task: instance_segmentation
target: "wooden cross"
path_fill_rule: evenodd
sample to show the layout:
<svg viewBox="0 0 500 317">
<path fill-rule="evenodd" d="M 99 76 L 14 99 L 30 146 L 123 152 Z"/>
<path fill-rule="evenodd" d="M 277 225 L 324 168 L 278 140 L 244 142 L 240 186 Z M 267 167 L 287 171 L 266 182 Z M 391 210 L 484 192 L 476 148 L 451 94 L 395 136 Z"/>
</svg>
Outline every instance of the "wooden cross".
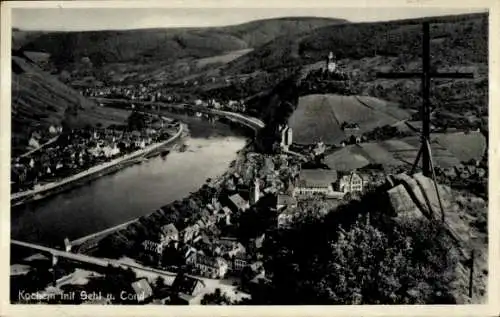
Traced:
<svg viewBox="0 0 500 317">
<path fill-rule="evenodd" d="M 447 78 L 454 79 L 473 78 L 473 73 L 461 73 L 457 72 L 451 73 L 442 73 L 432 72 L 430 68 L 430 47 L 429 22 L 423 22 L 423 39 L 422 46 L 423 50 L 422 59 L 422 72 L 403 72 L 381 73 L 377 73 L 378 78 L 398 79 L 405 78 L 421 78 L 422 82 L 422 98 L 423 100 L 420 112 L 422 120 L 422 127 L 421 136 L 422 144 L 413 167 L 417 166 L 421 155 L 422 155 L 422 171 L 425 176 L 429 177 L 433 177 L 433 169 L 431 160 L 430 145 L 430 99 L 429 101 L 431 78 Z"/>
</svg>

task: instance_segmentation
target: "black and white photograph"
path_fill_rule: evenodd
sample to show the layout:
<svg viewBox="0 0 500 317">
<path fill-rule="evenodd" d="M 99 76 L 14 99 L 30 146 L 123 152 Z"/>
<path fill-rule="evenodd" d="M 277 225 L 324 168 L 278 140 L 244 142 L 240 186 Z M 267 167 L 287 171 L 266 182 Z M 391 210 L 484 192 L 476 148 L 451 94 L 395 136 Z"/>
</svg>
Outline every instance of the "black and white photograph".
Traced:
<svg viewBox="0 0 500 317">
<path fill-rule="evenodd" d="M 213 7 L 179 6 L 119 6 L 75 5 L 80 1 L 56 1 L 53 5 L 11 6 L 8 50 L 10 65 L 10 102 L 2 105 L 2 131 L 10 144 L 2 150 L 5 200 L 10 194 L 9 220 L 6 246 L 10 245 L 8 289 L 9 305 L 231 305 L 235 306 L 288 305 L 485 305 L 495 300 L 489 292 L 491 279 L 491 232 L 489 208 L 490 86 L 491 3 L 482 7 L 406 6 L 366 7 L 359 1 L 350 6 L 287 6 L 283 1 L 279 7 L 230 5 L 229 1 Z"/>
</svg>

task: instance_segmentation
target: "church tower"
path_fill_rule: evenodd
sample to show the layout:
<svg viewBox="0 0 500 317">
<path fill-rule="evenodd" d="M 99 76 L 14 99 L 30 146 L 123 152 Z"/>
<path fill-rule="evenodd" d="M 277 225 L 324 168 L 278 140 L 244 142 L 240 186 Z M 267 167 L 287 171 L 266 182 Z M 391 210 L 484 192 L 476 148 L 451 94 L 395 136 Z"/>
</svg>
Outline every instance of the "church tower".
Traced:
<svg viewBox="0 0 500 317">
<path fill-rule="evenodd" d="M 250 196 L 250 204 L 252 205 L 258 202 L 260 198 L 260 183 L 258 179 L 256 178 L 254 181 L 254 183 L 251 189 Z"/>
<path fill-rule="evenodd" d="M 281 141 L 280 145 L 283 150 L 288 151 L 289 147 L 293 142 L 293 132 L 292 128 L 287 125 L 285 125 L 280 128 L 281 137 Z"/>
<path fill-rule="evenodd" d="M 330 51 L 329 55 L 328 56 L 326 64 L 326 68 L 329 73 L 332 73 L 336 71 L 336 64 L 335 55 L 334 57 L 333 52 Z"/>
</svg>

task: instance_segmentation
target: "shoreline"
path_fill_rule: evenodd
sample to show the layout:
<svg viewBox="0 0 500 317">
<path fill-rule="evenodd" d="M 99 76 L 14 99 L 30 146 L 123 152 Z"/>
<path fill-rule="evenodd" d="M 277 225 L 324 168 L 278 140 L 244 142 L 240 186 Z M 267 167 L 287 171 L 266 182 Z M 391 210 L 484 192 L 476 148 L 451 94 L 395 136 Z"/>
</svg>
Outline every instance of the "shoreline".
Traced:
<svg viewBox="0 0 500 317">
<path fill-rule="evenodd" d="M 137 163 L 139 158 L 147 156 L 174 141 L 178 139 L 186 129 L 182 123 L 181 123 L 178 130 L 175 135 L 164 141 L 159 143 L 153 144 L 144 149 L 139 150 L 108 162 L 103 163 L 96 166 L 91 167 L 85 171 L 76 174 L 66 178 L 58 182 L 46 184 L 37 189 L 15 193 L 10 196 L 11 203 L 11 207 L 19 206 L 32 201 L 36 201 L 76 187 L 98 177 L 108 174 L 133 164 Z"/>
<path fill-rule="evenodd" d="M 85 252 L 85 250 L 93 249 L 99 241 L 108 236 L 113 234 L 121 229 L 126 228 L 130 225 L 138 221 L 139 217 L 129 220 L 111 227 L 89 234 L 88 235 L 70 240 L 70 244 L 74 247 L 79 249 L 78 252 Z M 223 111 L 216 110 L 211 113 L 235 119 L 240 124 L 244 126 L 255 130 L 256 126 L 260 129 L 264 125 L 262 121 L 256 118 L 246 116 Z M 18 204 L 11 204 L 11 207 L 18 206 L 33 201 L 39 200 L 75 187 L 71 187 L 58 191 L 54 190 L 51 194 L 45 196 L 37 199 L 26 200 Z M 164 142 L 163 146 L 181 136 L 183 131 L 190 131 L 185 124 L 181 123 L 179 130 L 175 136 Z M 215 178 L 218 184 L 229 172 L 230 174 L 232 169 L 229 165 L 226 170 Z M 124 166 L 120 166 L 114 170 L 110 167 L 107 174 L 108 174 L 123 168 L 136 163 L 134 160 L 129 162 L 125 162 Z M 243 148 L 238 151 L 235 160 L 236 162 L 240 157 L 241 153 L 248 147 L 247 143 Z M 106 174 L 103 174 L 99 175 L 96 171 L 92 175 L 99 177 Z M 196 191 L 183 198 L 189 198 L 194 193 L 198 192 L 199 188 Z M 76 180 L 72 180 L 74 185 L 79 186 L 79 184 L 76 184 Z M 145 215 L 146 217 L 155 212 L 153 211 L 150 213 Z M 85 183 L 89 181 L 88 179 L 81 182 Z M 116 167 L 120 164 L 115 164 L 114 167 Z M 154 152 L 152 149 L 149 154 Z"/>
<path fill-rule="evenodd" d="M 131 225 L 138 222 L 143 217 L 150 217 L 157 210 L 155 209 L 149 213 L 108 228 L 102 230 L 70 241 L 71 246 L 78 249 L 77 253 L 81 253 L 84 254 L 89 251 L 94 251 L 95 248 L 101 240 L 113 234 L 122 229 L 127 229 Z M 213 178 L 213 184 L 217 186 L 230 174 L 234 173 L 234 168 L 230 166 L 232 162 L 230 162 L 226 170 L 219 175 Z M 233 161 L 237 161 L 243 159 L 249 144 L 247 144 L 238 151 L 236 156 Z M 184 199 L 188 199 L 199 192 L 201 187 L 182 198 Z M 176 202 L 174 201 L 158 208 L 162 208 Z"/>
</svg>

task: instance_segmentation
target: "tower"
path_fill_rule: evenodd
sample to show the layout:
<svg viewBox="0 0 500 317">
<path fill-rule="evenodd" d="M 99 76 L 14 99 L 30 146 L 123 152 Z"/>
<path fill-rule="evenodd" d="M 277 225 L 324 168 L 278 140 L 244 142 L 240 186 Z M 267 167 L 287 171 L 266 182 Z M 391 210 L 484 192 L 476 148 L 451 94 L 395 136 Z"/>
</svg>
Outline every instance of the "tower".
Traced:
<svg viewBox="0 0 500 317">
<path fill-rule="evenodd" d="M 293 133 L 292 128 L 291 128 L 286 125 L 285 125 L 280 128 L 281 137 L 281 141 L 280 145 L 283 150 L 288 151 L 289 146 L 292 144 Z"/>
<path fill-rule="evenodd" d="M 250 195 L 250 204 L 252 205 L 258 202 L 260 198 L 260 183 L 258 179 L 256 178 L 254 181 Z"/>
<path fill-rule="evenodd" d="M 328 56 L 326 68 L 329 73 L 332 73 L 336 71 L 336 63 L 335 56 L 332 54 L 334 53 L 330 51 L 329 55 Z"/>
<path fill-rule="evenodd" d="M 68 238 L 66 237 L 64 240 L 65 247 L 65 251 L 67 252 L 71 252 L 72 246 Z"/>
</svg>

